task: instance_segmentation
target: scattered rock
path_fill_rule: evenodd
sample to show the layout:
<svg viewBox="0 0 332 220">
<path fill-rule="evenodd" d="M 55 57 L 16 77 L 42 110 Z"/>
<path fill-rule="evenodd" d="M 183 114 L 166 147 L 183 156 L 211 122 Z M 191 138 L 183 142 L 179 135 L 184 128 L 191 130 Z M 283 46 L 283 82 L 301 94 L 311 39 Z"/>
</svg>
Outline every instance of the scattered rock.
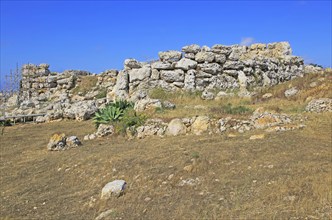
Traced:
<svg viewBox="0 0 332 220">
<path fill-rule="evenodd" d="M 102 137 L 113 134 L 115 131 L 114 127 L 113 125 L 101 124 L 98 127 L 97 132 L 94 134 L 98 137 Z M 91 141 L 90 137 L 89 138 Z"/>
<path fill-rule="evenodd" d="M 212 100 L 216 97 L 215 96 L 213 92 L 206 91 L 203 91 L 201 97 L 203 100 Z"/>
<path fill-rule="evenodd" d="M 162 108 L 169 109 L 175 109 L 176 107 L 176 105 L 175 104 L 170 102 L 171 101 L 163 101 L 162 105 L 164 107 Z"/>
<path fill-rule="evenodd" d="M 175 119 L 174 119 L 169 123 L 167 128 L 165 134 L 169 136 L 174 136 L 186 134 L 186 127 L 182 121 L 182 120 L 177 118 Z"/>
<path fill-rule="evenodd" d="M 160 100 L 159 99 L 155 99 L 147 98 L 145 99 L 139 100 L 136 102 L 134 107 L 135 111 L 141 112 L 147 110 L 151 109 L 162 108 L 162 104 Z"/>
<path fill-rule="evenodd" d="M 286 98 L 287 98 L 291 97 L 295 95 L 299 92 L 297 88 L 295 87 L 293 87 L 289 89 L 284 92 Z"/>
<path fill-rule="evenodd" d="M 66 145 L 66 135 L 63 133 L 55 133 L 57 134 L 53 134 L 47 146 L 47 149 L 51 151 L 53 151 L 64 150 Z"/>
<path fill-rule="evenodd" d="M 194 168 L 195 167 L 191 164 L 186 166 L 182 169 L 188 172 L 192 172 Z"/>
<path fill-rule="evenodd" d="M 71 137 L 67 137 L 66 140 L 66 145 L 69 147 L 77 147 L 81 145 L 82 145 L 82 144 L 78 138 L 79 137 L 73 136 L 69 136 Z"/>
<path fill-rule="evenodd" d="M 101 199 L 106 200 L 110 198 L 111 196 L 115 196 L 117 197 L 121 196 L 124 191 L 126 187 L 126 182 L 123 180 L 115 180 L 113 181 L 108 183 L 103 187 L 101 195 Z"/>
<path fill-rule="evenodd" d="M 261 97 L 264 99 L 269 99 L 273 97 L 272 93 L 266 93 Z"/>
</svg>

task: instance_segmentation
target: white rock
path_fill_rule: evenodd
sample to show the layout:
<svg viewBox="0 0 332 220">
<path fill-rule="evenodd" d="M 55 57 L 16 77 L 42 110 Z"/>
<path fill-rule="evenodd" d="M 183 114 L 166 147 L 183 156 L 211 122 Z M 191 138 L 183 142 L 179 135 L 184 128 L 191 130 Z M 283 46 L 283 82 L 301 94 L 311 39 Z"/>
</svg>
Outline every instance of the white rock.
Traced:
<svg viewBox="0 0 332 220">
<path fill-rule="evenodd" d="M 197 62 L 186 58 L 182 58 L 181 60 L 175 63 L 175 68 L 178 68 L 184 70 L 192 69 L 196 68 L 197 64 Z"/>
<path fill-rule="evenodd" d="M 113 195 L 116 196 L 120 196 L 123 191 L 125 190 L 126 186 L 126 182 L 123 180 L 115 180 L 113 181 L 108 183 L 103 187 L 101 195 L 101 199 L 107 200 L 108 199 Z"/>
<path fill-rule="evenodd" d="M 200 50 L 200 46 L 196 44 L 191 44 L 193 45 L 190 45 L 182 47 L 182 51 L 186 53 L 191 53 L 195 54 L 199 52 Z"/>
<path fill-rule="evenodd" d="M 210 52 L 198 52 L 195 56 L 195 60 L 200 63 L 204 62 L 208 62 L 209 63 L 213 62 L 213 61 L 215 57 L 214 53 Z"/>
<path fill-rule="evenodd" d="M 151 73 L 151 68 L 147 67 L 142 67 L 144 68 L 134 69 L 131 70 L 127 72 L 129 72 L 129 82 L 141 81 L 150 77 Z"/>
<path fill-rule="evenodd" d="M 161 61 L 170 61 L 172 62 L 180 60 L 182 56 L 182 53 L 180 51 L 168 50 L 170 51 L 160 52 L 158 54 Z"/>
<path fill-rule="evenodd" d="M 186 127 L 182 121 L 182 120 L 177 118 L 170 121 L 172 122 L 169 123 L 165 134 L 169 136 L 174 136 L 186 134 Z"/>
</svg>

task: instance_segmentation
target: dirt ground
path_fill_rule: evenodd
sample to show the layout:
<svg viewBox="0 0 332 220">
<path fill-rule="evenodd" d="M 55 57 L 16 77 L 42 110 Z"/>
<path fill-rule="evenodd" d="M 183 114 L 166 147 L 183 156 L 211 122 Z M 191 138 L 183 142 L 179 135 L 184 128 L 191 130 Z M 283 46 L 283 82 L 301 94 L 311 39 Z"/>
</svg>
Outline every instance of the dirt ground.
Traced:
<svg viewBox="0 0 332 220">
<path fill-rule="evenodd" d="M 332 114 L 308 114 L 305 129 L 275 133 L 267 133 L 263 140 L 249 140 L 250 135 L 263 133 L 263 131 L 250 132 L 231 138 L 226 135 L 206 135 L 198 136 L 192 135 L 162 138 L 154 137 L 141 140 L 128 140 L 123 137 L 112 137 L 83 142 L 82 147 L 59 152 L 48 152 L 46 146 L 51 135 L 56 132 L 64 132 L 68 135 L 76 135 L 83 141 L 83 136 L 94 131 L 94 127 L 91 121 L 82 122 L 66 121 L 43 124 L 21 124 L 5 128 L 4 135 L 0 136 L 1 150 L 1 184 L 0 213 L 1 219 L 94 219 L 103 211 L 112 210 L 107 219 L 332 219 Z M 107 183 L 116 179 L 124 179 L 127 183 L 127 189 L 123 196 L 105 201 L 100 200 L 101 189 Z M 189 172 L 182 168 L 192 164 L 192 168 Z M 187 181 L 193 185 L 180 184 Z"/>
</svg>

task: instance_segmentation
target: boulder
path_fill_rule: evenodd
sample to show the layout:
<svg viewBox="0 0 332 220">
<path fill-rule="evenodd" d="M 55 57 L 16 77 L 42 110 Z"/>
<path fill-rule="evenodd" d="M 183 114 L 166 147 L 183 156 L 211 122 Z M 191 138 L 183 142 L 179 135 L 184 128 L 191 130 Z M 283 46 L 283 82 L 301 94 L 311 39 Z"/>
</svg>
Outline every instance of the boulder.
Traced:
<svg viewBox="0 0 332 220">
<path fill-rule="evenodd" d="M 162 108 L 162 103 L 159 99 L 155 99 L 147 98 L 145 99 L 139 100 L 136 102 L 134 107 L 135 111 L 141 112 L 147 110 L 151 109 Z"/>
<path fill-rule="evenodd" d="M 180 51 L 168 50 L 170 51 L 160 52 L 158 54 L 161 61 L 166 61 L 175 62 L 180 60 L 182 56 L 182 53 Z"/>
<path fill-rule="evenodd" d="M 208 131 L 210 124 L 210 118 L 206 116 L 198 116 L 195 120 L 191 126 L 191 130 L 194 134 L 198 135 L 202 135 L 201 134 Z"/>
<path fill-rule="evenodd" d="M 132 69 L 137 68 L 141 68 L 142 66 L 142 64 L 136 60 L 134 59 L 126 59 L 124 62 L 125 69 L 126 68 Z"/>
<path fill-rule="evenodd" d="M 167 128 L 165 134 L 169 136 L 174 136 L 186 134 L 186 127 L 182 121 L 182 120 L 177 118 L 175 119 L 174 119 L 169 123 Z"/>
<path fill-rule="evenodd" d="M 190 45 L 182 47 L 182 51 L 186 53 L 191 53 L 195 54 L 199 52 L 200 50 L 200 46 L 196 44 L 191 44 L 193 45 Z"/>
<path fill-rule="evenodd" d="M 70 136 L 66 138 L 66 145 L 69 147 L 77 147 L 81 145 L 82 145 L 82 144 L 78 138 L 77 136 Z"/>
<path fill-rule="evenodd" d="M 184 82 L 184 89 L 188 91 L 194 91 L 195 89 L 195 84 L 196 74 L 196 70 L 188 70 L 185 75 Z"/>
<path fill-rule="evenodd" d="M 47 146 L 47 149 L 51 151 L 53 151 L 64 150 L 66 146 L 66 135 L 63 133 L 57 133 L 52 135 Z"/>
<path fill-rule="evenodd" d="M 206 62 L 209 63 L 213 62 L 215 57 L 214 53 L 210 52 L 198 52 L 195 56 L 195 60 L 200 63 Z"/>
<path fill-rule="evenodd" d="M 177 70 L 162 70 L 160 74 L 161 79 L 162 79 L 169 83 L 176 82 L 183 82 L 184 80 L 184 71 L 180 69 L 175 69 Z"/>
<path fill-rule="evenodd" d="M 107 183 L 103 188 L 101 194 L 101 198 L 102 200 L 106 200 L 110 198 L 111 196 L 115 196 L 118 197 L 122 195 L 126 187 L 126 182 L 123 180 L 114 180 L 114 181 Z"/>
<path fill-rule="evenodd" d="M 164 62 L 159 61 L 152 63 L 151 66 L 153 69 L 162 70 L 172 70 L 173 68 L 172 64 L 168 62 Z"/>
<path fill-rule="evenodd" d="M 115 130 L 113 125 L 101 124 L 98 127 L 98 128 L 95 134 L 96 134 L 97 137 L 103 137 L 105 136 L 114 134 Z"/>
<path fill-rule="evenodd" d="M 181 60 L 175 63 L 175 68 L 181 69 L 184 70 L 195 69 L 197 65 L 197 62 L 186 58 L 182 58 Z"/>
<path fill-rule="evenodd" d="M 141 81 L 150 77 L 151 73 L 151 68 L 147 67 L 143 67 L 143 68 L 129 70 L 128 72 L 129 74 L 129 82 L 132 82 Z"/>
<path fill-rule="evenodd" d="M 221 73 L 222 69 L 222 68 L 219 64 L 215 63 L 205 63 L 201 64 L 198 64 L 198 68 L 202 71 L 210 74 L 215 75 L 219 73 Z"/>
</svg>

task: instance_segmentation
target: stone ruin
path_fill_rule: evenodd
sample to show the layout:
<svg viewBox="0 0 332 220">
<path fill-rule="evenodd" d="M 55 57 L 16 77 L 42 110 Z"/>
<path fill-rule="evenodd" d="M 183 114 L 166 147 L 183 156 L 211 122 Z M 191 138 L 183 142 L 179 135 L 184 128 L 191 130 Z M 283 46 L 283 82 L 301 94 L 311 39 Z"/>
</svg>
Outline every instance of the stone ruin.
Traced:
<svg viewBox="0 0 332 220">
<path fill-rule="evenodd" d="M 150 63 L 138 61 L 134 59 L 125 59 L 123 70 L 107 70 L 100 74 L 93 74 L 87 71 L 69 70 L 59 73 L 52 73 L 49 69 L 49 64 L 34 65 L 30 64 L 22 66 L 22 78 L 19 99 L 19 107 L 9 114 L 21 114 L 48 113 L 42 120 L 52 120 L 62 118 L 67 118 L 81 120 L 89 119 L 95 112 L 107 102 L 118 99 L 126 99 L 135 101 L 146 98 L 148 90 L 155 88 L 160 88 L 170 91 L 184 90 L 189 91 L 226 91 L 237 90 L 240 94 L 245 95 L 249 93 L 247 89 L 251 88 L 275 85 L 292 79 L 296 77 L 302 77 L 305 71 L 303 58 L 292 55 L 292 50 L 288 42 L 265 44 L 254 44 L 250 46 L 242 46 L 238 45 L 226 46 L 218 44 L 211 47 L 195 45 L 183 46 L 182 51 L 172 51 L 159 52 L 159 60 Z M 87 77 L 97 77 L 96 83 L 86 93 L 74 92 L 76 87 Z M 105 92 L 104 97 L 98 97 L 101 91 Z"/>
</svg>

